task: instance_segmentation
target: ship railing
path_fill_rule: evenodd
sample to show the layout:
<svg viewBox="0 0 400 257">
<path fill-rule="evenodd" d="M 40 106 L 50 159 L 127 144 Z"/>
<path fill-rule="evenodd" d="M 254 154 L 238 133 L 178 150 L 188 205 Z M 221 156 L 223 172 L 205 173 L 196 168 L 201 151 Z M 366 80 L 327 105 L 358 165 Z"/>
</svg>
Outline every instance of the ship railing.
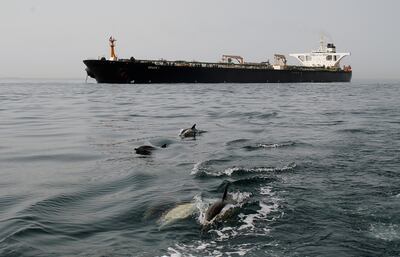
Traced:
<svg viewBox="0 0 400 257">
<path fill-rule="evenodd" d="M 239 68 L 254 69 L 272 69 L 271 65 L 270 65 L 263 63 L 252 63 L 236 64 L 218 63 L 196 62 L 173 61 L 148 61 L 146 62 L 151 62 L 155 64 L 155 65 L 164 66 L 188 67 L 192 67 L 213 68 L 218 68 L 235 69 Z"/>
<path fill-rule="evenodd" d="M 268 62 L 260 63 L 245 63 L 241 64 L 227 63 L 221 63 L 223 62 L 218 63 L 204 62 L 190 61 L 192 62 L 177 60 L 179 61 L 171 61 L 162 59 L 160 60 L 140 60 L 130 58 L 132 59 L 119 59 L 119 61 L 129 62 L 144 63 L 150 63 L 159 66 L 165 66 L 186 67 L 190 67 L 213 68 L 236 69 L 240 68 L 249 69 L 274 69 Z"/>
</svg>

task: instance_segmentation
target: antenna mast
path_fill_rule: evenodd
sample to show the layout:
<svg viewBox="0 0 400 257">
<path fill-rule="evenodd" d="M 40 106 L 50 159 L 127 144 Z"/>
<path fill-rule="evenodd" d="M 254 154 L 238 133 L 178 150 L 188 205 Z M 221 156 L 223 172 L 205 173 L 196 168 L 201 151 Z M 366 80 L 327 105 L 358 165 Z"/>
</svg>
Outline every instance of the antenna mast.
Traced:
<svg viewBox="0 0 400 257">
<path fill-rule="evenodd" d="M 115 43 L 116 39 L 111 36 L 109 39 L 110 46 L 111 50 L 111 52 L 109 60 L 114 61 L 116 61 L 118 59 L 115 53 Z"/>
</svg>

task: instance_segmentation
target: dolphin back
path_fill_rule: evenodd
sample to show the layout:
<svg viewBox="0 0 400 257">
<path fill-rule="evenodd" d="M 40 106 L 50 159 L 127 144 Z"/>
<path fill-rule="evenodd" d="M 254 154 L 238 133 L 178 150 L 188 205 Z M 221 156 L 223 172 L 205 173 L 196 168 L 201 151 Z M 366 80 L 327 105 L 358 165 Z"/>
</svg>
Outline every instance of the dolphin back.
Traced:
<svg viewBox="0 0 400 257">
<path fill-rule="evenodd" d="M 210 221 L 216 216 L 220 213 L 225 206 L 225 203 L 222 201 L 217 201 L 209 207 L 206 213 L 205 217 L 207 221 Z"/>
<path fill-rule="evenodd" d="M 228 182 L 225 187 L 222 199 L 216 202 L 210 206 L 206 213 L 206 220 L 209 221 L 210 221 L 222 211 L 226 204 L 225 200 L 226 200 L 229 184 Z"/>
<path fill-rule="evenodd" d="M 179 220 L 185 219 L 192 215 L 195 211 L 195 207 L 194 203 L 184 203 L 186 204 L 182 204 L 178 205 L 164 214 L 159 220 L 160 228 L 161 228 L 168 225 L 173 223 Z"/>
</svg>

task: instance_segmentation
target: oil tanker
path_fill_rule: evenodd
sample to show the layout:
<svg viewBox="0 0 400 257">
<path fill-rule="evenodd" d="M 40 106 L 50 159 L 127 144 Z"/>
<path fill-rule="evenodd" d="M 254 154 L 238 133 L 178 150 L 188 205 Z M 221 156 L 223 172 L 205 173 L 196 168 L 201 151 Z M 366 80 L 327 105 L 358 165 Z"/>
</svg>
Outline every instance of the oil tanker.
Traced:
<svg viewBox="0 0 400 257">
<path fill-rule="evenodd" d="M 268 61 L 259 63 L 251 62 L 245 62 L 241 56 L 235 55 L 223 55 L 220 62 L 175 61 L 171 61 L 162 59 L 158 60 L 140 60 L 132 57 L 128 59 L 119 59 L 116 54 L 115 49 L 115 39 L 111 36 L 109 39 L 111 55 L 108 59 L 104 57 L 97 59 L 87 59 L 83 61 L 86 66 L 87 76 L 94 78 L 99 83 L 113 83 L 117 84 L 138 83 L 258 83 L 286 83 L 309 82 L 351 82 L 352 72 L 351 66 L 340 66 L 340 62 L 345 56 L 349 56 L 351 53 L 337 53 L 335 45 L 331 43 L 326 44 L 322 38 L 319 49 L 308 53 L 301 53 L 289 54 L 289 56 L 296 58 L 300 63 L 300 65 L 287 65 L 287 60 L 285 56 L 281 54 L 275 54 L 273 65 Z"/>
</svg>

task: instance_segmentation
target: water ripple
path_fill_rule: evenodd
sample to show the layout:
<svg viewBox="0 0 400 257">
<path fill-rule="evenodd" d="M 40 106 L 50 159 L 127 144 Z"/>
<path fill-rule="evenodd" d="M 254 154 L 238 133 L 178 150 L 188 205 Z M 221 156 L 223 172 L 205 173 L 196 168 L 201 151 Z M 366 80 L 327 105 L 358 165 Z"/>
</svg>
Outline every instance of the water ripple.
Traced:
<svg viewBox="0 0 400 257">
<path fill-rule="evenodd" d="M 0 84 L 1 117 L 0 136 L 0 256 L 196 256 L 200 255 L 223 256 L 399 256 L 399 163 L 400 135 L 398 130 L 400 89 L 399 83 L 366 83 L 236 84 L 177 84 L 125 85 L 85 84 L 81 81 L 3 80 Z M 209 229 L 205 229 L 204 217 L 209 205 L 221 199 L 224 185 L 229 182 L 228 201 L 219 218 Z M 195 123 L 208 132 L 194 139 L 182 140 L 178 135 L 180 130 Z M 169 146 L 146 158 L 140 158 L 133 149 L 141 145 L 160 146 L 165 143 Z M 177 205 L 181 207 L 170 223 L 160 229 L 159 220 Z M 196 206 L 194 212 L 187 210 L 187 206 Z"/>
</svg>

